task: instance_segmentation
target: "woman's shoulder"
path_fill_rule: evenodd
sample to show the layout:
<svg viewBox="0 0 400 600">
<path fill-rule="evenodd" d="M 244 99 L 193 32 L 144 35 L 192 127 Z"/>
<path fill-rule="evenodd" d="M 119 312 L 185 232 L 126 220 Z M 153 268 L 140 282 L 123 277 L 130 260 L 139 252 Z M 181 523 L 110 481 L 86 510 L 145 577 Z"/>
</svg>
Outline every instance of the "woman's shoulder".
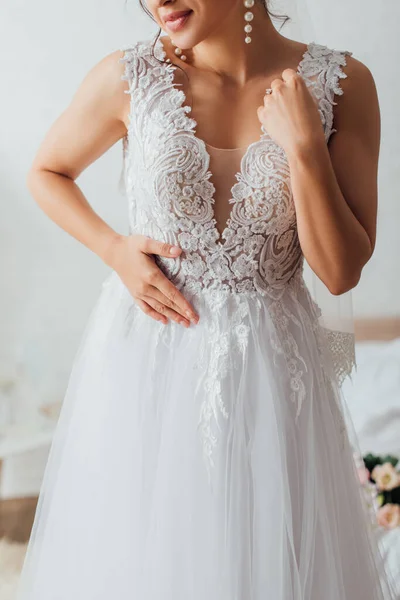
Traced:
<svg viewBox="0 0 400 600">
<path fill-rule="evenodd" d="M 360 77 L 366 77 L 371 73 L 367 65 L 354 55 L 352 50 L 345 49 L 319 43 L 312 42 L 308 45 L 310 58 L 324 64 L 333 71 L 340 75 L 340 72 L 343 71 L 343 79 L 350 75 Z"/>
<path fill-rule="evenodd" d="M 159 39 L 160 38 L 147 38 L 128 43 L 120 46 L 119 50 L 123 57 L 127 58 L 162 58 L 164 54 L 163 46 Z"/>
<path fill-rule="evenodd" d="M 314 41 L 310 41 L 308 45 L 308 50 L 310 55 L 314 58 L 327 61 L 333 57 L 337 58 L 341 57 L 352 56 L 353 52 L 350 50 L 335 47 L 321 43 L 318 43 Z"/>
<path fill-rule="evenodd" d="M 93 80 L 98 81 L 99 85 L 110 90 L 114 90 L 118 95 L 123 87 L 125 90 L 124 80 L 131 79 L 134 73 L 143 70 L 139 68 L 138 63 L 139 59 L 146 59 L 150 62 L 156 58 L 161 58 L 160 49 L 159 45 L 154 46 L 154 40 L 149 39 L 145 39 L 121 45 L 101 57 L 98 61 L 91 69 L 88 74 Z"/>
<path fill-rule="evenodd" d="M 123 44 L 118 47 L 111 50 L 106 54 L 101 57 L 93 68 L 107 76 L 116 76 L 115 63 L 132 63 L 136 58 L 156 57 L 160 58 L 162 54 L 162 47 L 152 39 L 142 39 L 134 42 Z"/>
<path fill-rule="evenodd" d="M 166 61 L 166 53 L 162 42 L 159 38 L 143 39 L 121 46 L 115 57 L 121 65 L 122 72 L 121 76 L 122 80 L 126 80 L 130 86 L 127 91 L 131 92 L 139 87 L 144 88 L 148 87 L 151 80 L 156 78 L 162 74 L 160 63 Z"/>
<path fill-rule="evenodd" d="M 310 67 L 307 62 L 311 64 L 311 72 L 325 71 L 325 83 L 329 85 L 335 94 L 341 95 L 346 91 L 350 91 L 356 88 L 367 88 L 374 85 L 373 75 L 367 65 L 354 55 L 354 51 L 338 47 L 320 43 L 310 42 L 308 45 L 308 52 L 304 67 Z"/>
</svg>

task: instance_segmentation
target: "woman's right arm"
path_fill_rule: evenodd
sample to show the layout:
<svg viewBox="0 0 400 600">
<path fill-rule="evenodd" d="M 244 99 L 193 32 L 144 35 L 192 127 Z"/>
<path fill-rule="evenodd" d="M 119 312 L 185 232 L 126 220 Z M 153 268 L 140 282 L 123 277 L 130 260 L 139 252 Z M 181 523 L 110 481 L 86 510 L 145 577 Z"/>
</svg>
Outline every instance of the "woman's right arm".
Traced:
<svg viewBox="0 0 400 600">
<path fill-rule="evenodd" d="M 130 95 L 123 92 L 128 88 L 126 82 L 121 79 L 123 66 L 118 60 L 124 53 L 117 51 L 105 57 L 89 71 L 66 109 L 51 126 L 39 148 L 27 176 L 28 189 L 39 206 L 54 222 L 96 254 L 108 265 L 116 271 L 142 310 L 154 318 L 165 323 L 170 318 L 189 327 L 189 319 L 196 323 L 198 318 L 192 306 L 157 266 L 152 255 L 156 254 L 173 258 L 180 254 L 181 248 L 140 235 L 125 236 L 117 233 L 93 210 L 75 180 L 84 170 L 126 134 L 129 115 Z"/>
</svg>

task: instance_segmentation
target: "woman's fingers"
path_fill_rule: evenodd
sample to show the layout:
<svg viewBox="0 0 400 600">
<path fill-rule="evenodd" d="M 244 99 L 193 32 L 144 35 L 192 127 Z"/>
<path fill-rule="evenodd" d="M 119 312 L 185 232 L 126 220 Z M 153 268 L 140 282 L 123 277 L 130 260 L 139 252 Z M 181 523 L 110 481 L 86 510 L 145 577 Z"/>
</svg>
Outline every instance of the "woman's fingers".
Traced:
<svg viewBox="0 0 400 600">
<path fill-rule="evenodd" d="M 188 316 L 183 316 L 181 312 L 181 308 L 174 302 L 164 295 L 157 287 L 151 286 L 149 291 L 148 291 L 147 295 L 153 298 L 175 314 L 174 320 L 181 321 L 185 321 L 181 323 L 190 326 L 190 320 Z"/>
<path fill-rule="evenodd" d="M 271 83 L 271 89 L 273 90 L 271 95 L 276 94 L 276 92 L 280 90 L 284 84 L 284 81 L 280 78 L 275 78 Z"/>
<path fill-rule="evenodd" d="M 197 324 L 199 318 L 189 302 L 186 299 L 183 295 L 176 287 L 160 270 L 156 277 L 152 278 L 151 284 L 159 290 L 169 302 L 169 306 L 176 306 L 176 310 L 185 318 Z"/>
<path fill-rule="evenodd" d="M 184 296 L 168 278 L 164 274 L 153 261 L 153 267 L 147 278 L 147 283 L 153 287 L 158 289 L 164 297 L 163 301 L 168 307 L 181 314 L 183 318 L 194 322 L 198 322 L 198 316 L 191 305 Z M 143 236 L 140 247 L 143 252 L 149 255 L 155 254 L 166 257 L 177 256 L 181 253 L 182 249 L 167 243 L 158 241 L 148 237 Z M 145 295 L 150 295 L 147 291 Z M 162 301 L 160 297 L 157 300 Z"/>
<path fill-rule="evenodd" d="M 164 302 L 160 301 L 154 297 L 153 293 L 154 293 L 155 289 L 154 287 L 152 295 L 146 295 L 142 297 L 143 302 L 144 301 L 155 310 L 158 314 L 167 319 L 170 319 L 174 321 L 179 324 L 181 324 L 186 327 L 190 327 L 190 321 L 182 317 L 180 313 L 167 306 Z M 161 296 L 163 295 L 159 292 L 158 292 Z"/>
<path fill-rule="evenodd" d="M 146 314 L 156 320 L 164 323 L 165 325 L 168 321 L 167 318 L 162 315 L 152 308 L 148 303 L 141 299 L 136 297 L 135 300 L 140 309 Z"/>
<path fill-rule="evenodd" d="M 171 244 L 164 242 L 158 241 L 146 236 L 142 236 L 142 238 L 139 248 L 145 253 L 149 255 L 154 254 L 166 257 L 174 257 L 179 256 L 182 250 L 179 246 L 175 246 Z"/>
</svg>

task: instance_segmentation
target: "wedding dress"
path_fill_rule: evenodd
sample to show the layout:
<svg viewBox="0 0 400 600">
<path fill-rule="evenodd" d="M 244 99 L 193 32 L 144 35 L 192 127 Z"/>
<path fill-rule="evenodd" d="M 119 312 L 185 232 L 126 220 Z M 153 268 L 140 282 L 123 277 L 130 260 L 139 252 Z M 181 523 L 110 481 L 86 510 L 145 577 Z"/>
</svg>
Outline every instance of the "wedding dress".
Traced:
<svg viewBox="0 0 400 600">
<path fill-rule="evenodd" d="M 174 83 L 175 66 L 167 61 L 161 40 L 155 46 L 144 40 L 122 50 L 131 101 L 130 127 L 124 142 L 124 180 L 129 206 L 129 231 L 180 245 L 184 253 L 178 258 L 155 257 L 160 268 L 192 304 L 201 320 L 187 329 L 171 321 L 164 326 L 141 311 L 115 272 L 106 278 L 76 356 L 46 470 L 18 596 L 20 600 L 298 600 L 380 600 L 393 598 L 363 503 L 343 412 L 337 365 L 318 321 L 319 310 L 303 280 L 303 256 L 296 229 L 296 215 L 285 152 L 261 129 L 260 139 L 245 148 L 226 150 L 211 147 L 198 137 L 183 92 Z M 343 92 L 339 84 L 348 53 L 310 42 L 298 69 L 317 100 L 327 142 L 333 130 L 333 98 Z M 221 232 L 216 209 L 224 201 L 231 209 Z"/>
</svg>

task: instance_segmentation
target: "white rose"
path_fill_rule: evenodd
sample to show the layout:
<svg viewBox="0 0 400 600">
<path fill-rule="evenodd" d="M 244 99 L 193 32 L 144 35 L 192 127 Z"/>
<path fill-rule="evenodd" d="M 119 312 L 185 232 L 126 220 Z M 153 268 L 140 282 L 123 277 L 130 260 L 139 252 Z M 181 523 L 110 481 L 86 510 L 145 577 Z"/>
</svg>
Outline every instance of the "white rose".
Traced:
<svg viewBox="0 0 400 600">
<path fill-rule="evenodd" d="M 388 491 L 400 486 L 400 475 L 391 463 L 387 462 L 382 465 L 376 465 L 371 474 L 371 475 L 380 490 Z"/>
</svg>

